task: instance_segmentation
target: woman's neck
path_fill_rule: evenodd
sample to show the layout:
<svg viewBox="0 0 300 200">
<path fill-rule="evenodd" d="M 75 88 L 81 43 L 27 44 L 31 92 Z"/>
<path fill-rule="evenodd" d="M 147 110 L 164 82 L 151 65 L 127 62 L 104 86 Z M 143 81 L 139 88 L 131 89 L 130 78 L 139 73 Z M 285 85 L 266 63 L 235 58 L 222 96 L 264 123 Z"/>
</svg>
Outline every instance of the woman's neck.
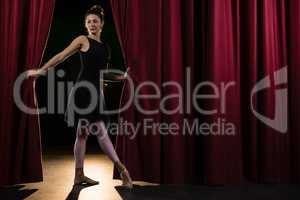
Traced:
<svg viewBox="0 0 300 200">
<path fill-rule="evenodd" d="M 101 39 L 101 33 L 95 35 L 93 34 L 89 34 L 88 37 L 89 37 L 100 42 L 101 41 L 100 37 Z"/>
</svg>

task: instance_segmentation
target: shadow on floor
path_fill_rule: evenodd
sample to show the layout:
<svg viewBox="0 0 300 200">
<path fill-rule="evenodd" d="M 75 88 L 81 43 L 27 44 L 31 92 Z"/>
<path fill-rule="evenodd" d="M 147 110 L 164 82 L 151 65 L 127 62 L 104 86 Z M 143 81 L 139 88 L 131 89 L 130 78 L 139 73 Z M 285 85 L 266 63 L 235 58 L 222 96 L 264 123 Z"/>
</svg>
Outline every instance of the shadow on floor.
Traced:
<svg viewBox="0 0 300 200">
<path fill-rule="evenodd" d="M 264 200 L 268 199 L 277 200 L 295 199 L 295 200 L 300 198 L 300 185 L 270 185 L 257 184 L 253 185 L 231 186 L 200 186 L 186 185 L 182 186 L 178 185 L 170 185 L 148 186 L 140 186 L 134 185 L 133 189 L 128 189 L 121 186 L 116 186 L 115 188 L 121 196 L 123 200 L 146 200 L 150 199 L 161 200 L 174 200 L 178 199 L 199 200 L 215 200 L 222 199 L 241 200 L 239 199 L 248 200 L 255 200 L 259 199 Z"/>
<path fill-rule="evenodd" d="M 91 184 L 90 185 L 86 184 L 84 185 L 74 185 L 66 198 L 66 200 L 78 200 L 79 196 L 80 193 L 82 189 L 92 186 L 95 186 Z"/>
<path fill-rule="evenodd" d="M 35 192 L 39 190 L 37 189 L 21 189 L 26 186 L 22 185 L 16 185 L 14 186 L 0 187 L 0 197 L 1 199 L 14 200 L 20 200 L 24 199 L 28 197 Z"/>
</svg>

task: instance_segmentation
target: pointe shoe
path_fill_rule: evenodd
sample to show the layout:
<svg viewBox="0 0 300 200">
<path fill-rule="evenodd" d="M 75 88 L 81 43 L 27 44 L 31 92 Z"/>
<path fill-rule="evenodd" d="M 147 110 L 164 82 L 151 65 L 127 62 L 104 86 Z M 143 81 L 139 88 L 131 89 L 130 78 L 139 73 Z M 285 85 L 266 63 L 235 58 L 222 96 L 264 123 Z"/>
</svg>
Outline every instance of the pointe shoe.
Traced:
<svg viewBox="0 0 300 200">
<path fill-rule="evenodd" d="M 74 180 L 74 185 L 95 185 L 99 184 L 99 182 L 91 179 L 85 176 L 78 176 L 80 177 L 76 177 Z"/>
<path fill-rule="evenodd" d="M 132 189 L 130 188 L 133 188 L 133 185 L 132 180 L 128 171 L 124 165 L 122 163 L 118 162 L 117 165 L 118 170 L 120 174 L 120 176 L 122 180 L 122 186 Z"/>
<path fill-rule="evenodd" d="M 122 182 L 122 186 L 132 189 L 133 187 L 132 179 L 131 178 L 128 171 L 125 169 L 124 170 L 120 172 L 120 176 L 122 180 L 123 184 Z"/>
</svg>

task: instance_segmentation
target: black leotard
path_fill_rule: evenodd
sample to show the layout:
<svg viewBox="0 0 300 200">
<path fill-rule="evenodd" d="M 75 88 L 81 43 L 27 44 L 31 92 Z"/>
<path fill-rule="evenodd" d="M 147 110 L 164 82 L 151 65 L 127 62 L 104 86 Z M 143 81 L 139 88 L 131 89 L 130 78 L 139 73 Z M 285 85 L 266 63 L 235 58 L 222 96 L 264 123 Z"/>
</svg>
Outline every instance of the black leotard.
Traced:
<svg viewBox="0 0 300 200">
<path fill-rule="evenodd" d="M 107 46 L 104 42 L 99 42 L 91 38 L 87 37 L 89 44 L 89 49 L 85 52 L 80 51 L 81 69 L 78 76 L 75 84 L 71 91 L 69 96 L 67 109 L 65 113 L 65 120 L 69 126 L 76 125 L 80 119 L 86 119 L 90 123 L 98 121 L 103 121 L 107 124 L 109 117 L 101 113 L 100 107 L 105 108 L 105 104 L 104 99 L 103 92 L 100 87 L 100 70 L 106 69 L 107 64 L 110 56 L 109 50 Z M 86 108 L 90 105 L 91 99 L 91 93 L 86 86 L 82 87 L 82 84 L 87 84 L 93 87 L 97 97 L 97 103 L 94 109 L 89 112 L 83 114 L 78 112 L 74 111 L 74 104 L 78 108 L 82 109 Z"/>
</svg>

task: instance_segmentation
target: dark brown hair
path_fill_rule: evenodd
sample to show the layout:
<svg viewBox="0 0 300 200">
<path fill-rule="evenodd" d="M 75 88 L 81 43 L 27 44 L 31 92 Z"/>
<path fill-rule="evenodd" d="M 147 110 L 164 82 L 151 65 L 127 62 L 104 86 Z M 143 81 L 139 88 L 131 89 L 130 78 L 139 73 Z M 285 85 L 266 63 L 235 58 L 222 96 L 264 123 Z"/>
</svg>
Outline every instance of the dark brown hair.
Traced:
<svg viewBox="0 0 300 200">
<path fill-rule="evenodd" d="M 84 18 L 86 21 L 86 17 L 91 14 L 97 15 L 101 20 L 103 23 L 104 19 L 104 9 L 99 5 L 95 5 L 93 6 L 88 10 L 87 10 Z"/>
</svg>

